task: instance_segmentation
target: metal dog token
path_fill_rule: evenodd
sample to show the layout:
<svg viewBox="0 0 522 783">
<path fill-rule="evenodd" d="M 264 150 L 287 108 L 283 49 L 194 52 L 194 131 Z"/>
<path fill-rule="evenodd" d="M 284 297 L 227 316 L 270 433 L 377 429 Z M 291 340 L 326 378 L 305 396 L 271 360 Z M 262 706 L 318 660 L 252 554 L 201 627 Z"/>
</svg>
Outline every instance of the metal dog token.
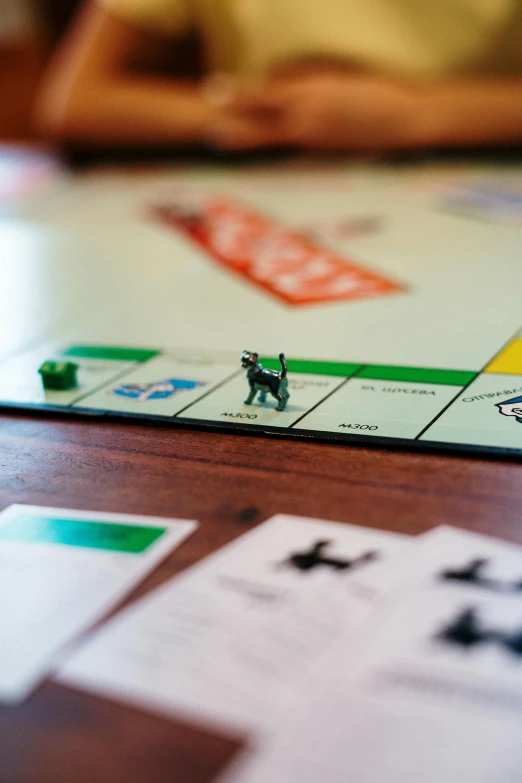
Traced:
<svg viewBox="0 0 522 783">
<path fill-rule="evenodd" d="M 247 371 L 247 377 L 250 387 L 250 391 L 248 397 L 243 401 L 248 405 L 252 404 L 257 393 L 259 392 L 259 402 L 264 405 L 267 393 L 270 393 L 278 402 L 276 410 L 283 412 L 290 396 L 288 392 L 287 366 L 284 354 L 279 354 L 279 358 L 281 365 L 281 372 L 264 368 L 259 361 L 259 356 L 256 352 L 243 351 L 241 358 L 241 364 Z"/>
</svg>

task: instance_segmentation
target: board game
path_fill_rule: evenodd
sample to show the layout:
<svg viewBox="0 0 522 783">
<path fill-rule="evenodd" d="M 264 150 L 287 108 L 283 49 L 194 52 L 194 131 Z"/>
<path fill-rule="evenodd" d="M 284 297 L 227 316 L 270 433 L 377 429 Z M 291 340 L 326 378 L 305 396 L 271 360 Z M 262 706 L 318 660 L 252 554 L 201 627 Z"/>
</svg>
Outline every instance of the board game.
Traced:
<svg viewBox="0 0 522 783">
<path fill-rule="evenodd" d="M 401 447 L 522 456 L 522 171 L 513 167 L 471 166 L 393 168 L 384 166 L 297 164 L 253 169 L 195 168 L 133 172 L 105 170 L 81 176 L 63 175 L 36 193 L 0 206 L 0 234 L 6 283 L 0 294 L 0 405 L 7 409 L 24 409 L 204 428 Z M 244 404 L 250 388 L 239 360 L 243 350 L 257 351 L 265 369 L 280 370 L 279 353 L 284 353 L 288 364 L 288 405 L 280 412 L 273 397 Z M 77 384 L 67 390 L 45 389 L 37 369 L 46 361 L 73 362 L 78 368 Z"/>
</svg>

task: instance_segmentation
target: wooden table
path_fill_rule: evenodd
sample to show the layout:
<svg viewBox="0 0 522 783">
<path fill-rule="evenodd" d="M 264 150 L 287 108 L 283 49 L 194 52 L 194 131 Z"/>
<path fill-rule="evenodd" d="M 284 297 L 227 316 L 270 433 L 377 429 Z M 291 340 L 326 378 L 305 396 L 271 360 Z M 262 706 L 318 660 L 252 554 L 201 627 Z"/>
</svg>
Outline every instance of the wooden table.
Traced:
<svg viewBox="0 0 522 783">
<path fill-rule="evenodd" d="M 2 508 L 13 502 L 55 505 L 94 510 L 197 518 L 202 526 L 132 597 L 139 595 L 275 513 L 282 512 L 338 520 L 415 534 L 445 522 L 522 543 L 522 467 L 515 463 L 247 437 L 181 430 L 1 415 L 0 487 Z M 21 707 L 0 709 L 0 781 L 11 783 L 205 783 L 227 764 L 241 745 L 236 739 L 216 736 L 192 726 L 169 721 L 47 682 Z"/>
</svg>

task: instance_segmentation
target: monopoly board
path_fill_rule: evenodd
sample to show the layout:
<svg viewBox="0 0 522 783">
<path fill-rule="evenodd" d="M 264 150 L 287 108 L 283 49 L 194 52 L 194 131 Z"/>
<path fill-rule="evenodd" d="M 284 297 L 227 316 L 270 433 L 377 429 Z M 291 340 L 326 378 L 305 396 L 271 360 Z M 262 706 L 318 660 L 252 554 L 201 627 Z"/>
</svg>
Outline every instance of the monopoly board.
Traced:
<svg viewBox="0 0 522 783">
<path fill-rule="evenodd" d="M 95 414 L 144 420 L 156 420 L 162 424 L 244 428 L 260 431 L 345 440 L 366 439 L 421 443 L 520 450 L 522 422 L 522 332 L 513 338 L 485 368 L 472 371 L 295 359 L 288 359 L 290 399 L 284 411 L 276 411 L 276 401 L 269 397 L 265 403 L 243 404 L 249 390 L 244 370 L 238 367 L 238 356 L 216 352 L 209 353 L 114 346 L 72 345 L 54 349 L 48 346 L 11 358 L 0 367 L 1 405 L 40 408 L 77 414 Z M 44 390 L 37 371 L 42 362 L 50 358 L 57 361 L 73 361 L 78 367 L 78 385 L 67 391 Z M 262 356 L 261 361 L 265 368 L 279 369 L 279 358 Z"/>
<path fill-rule="evenodd" d="M 181 169 L 138 173 L 105 171 L 79 177 L 65 176 L 42 191 L 0 208 L 0 239 L 5 249 L 4 274 L 10 285 L 0 292 L 0 405 L 6 407 L 190 426 L 380 445 L 522 455 L 522 173 L 512 168 L 474 167 L 393 169 L 373 166 L 312 166 L 275 169 Z M 239 359 L 243 350 L 258 351 L 264 368 L 279 369 L 278 353 L 284 351 L 288 364 L 288 405 L 279 412 L 272 397 L 245 405 L 249 385 Z M 70 360 L 78 366 L 78 384 L 67 391 L 44 390 L 38 370 L 44 360 Z"/>
</svg>

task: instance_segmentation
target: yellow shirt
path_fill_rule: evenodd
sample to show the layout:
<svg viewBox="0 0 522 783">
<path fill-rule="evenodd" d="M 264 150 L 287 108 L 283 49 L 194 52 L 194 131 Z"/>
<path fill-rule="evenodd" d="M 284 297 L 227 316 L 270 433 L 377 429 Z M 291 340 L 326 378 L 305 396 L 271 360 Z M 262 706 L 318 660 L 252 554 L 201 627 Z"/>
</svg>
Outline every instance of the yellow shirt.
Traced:
<svg viewBox="0 0 522 783">
<path fill-rule="evenodd" d="M 449 74 L 522 73 L 522 0 L 99 0 L 110 11 L 137 23 L 153 27 L 168 34 L 180 33 L 194 25 L 201 30 L 207 45 L 209 67 L 247 75 L 261 75 L 281 63 L 308 57 L 332 57 L 393 74 L 422 79 L 442 77 Z"/>
</svg>

